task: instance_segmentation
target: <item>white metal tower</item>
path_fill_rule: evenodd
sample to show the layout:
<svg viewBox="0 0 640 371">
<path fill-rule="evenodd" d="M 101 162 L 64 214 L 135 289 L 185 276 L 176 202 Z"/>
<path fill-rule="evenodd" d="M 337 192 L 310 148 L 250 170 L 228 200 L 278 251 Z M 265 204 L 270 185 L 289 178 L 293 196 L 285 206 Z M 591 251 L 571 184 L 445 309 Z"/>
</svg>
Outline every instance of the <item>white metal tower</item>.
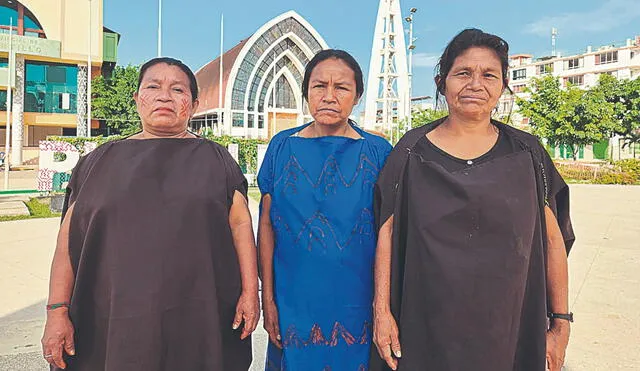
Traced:
<svg viewBox="0 0 640 371">
<path fill-rule="evenodd" d="M 383 131 L 397 138 L 398 126 L 401 121 L 406 120 L 409 112 L 409 82 L 403 20 L 400 9 L 400 0 L 380 0 L 372 48 L 366 94 L 365 117 L 365 122 L 361 123 L 365 128 Z"/>
</svg>

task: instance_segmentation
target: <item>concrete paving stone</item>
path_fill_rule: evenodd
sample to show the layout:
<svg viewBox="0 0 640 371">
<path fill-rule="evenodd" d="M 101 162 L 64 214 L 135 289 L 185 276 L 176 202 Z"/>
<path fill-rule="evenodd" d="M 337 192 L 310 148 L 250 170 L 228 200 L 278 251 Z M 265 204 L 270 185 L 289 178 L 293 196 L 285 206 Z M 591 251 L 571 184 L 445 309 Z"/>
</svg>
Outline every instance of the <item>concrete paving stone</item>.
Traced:
<svg viewBox="0 0 640 371">
<path fill-rule="evenodd" d="M 48 365 L 42 357 L 40 350 L 34 352 L 15 354 L 10 354 L 0 355 L 0 370 L 5 371 L 48 371 L 49 369 Z"/>
<path fill-rule="evenodd" d="M 583 288 L 586 280 L 596 258 L 598 253 L 598 245 L 582 245 L 570 253 L 568 263 L 570 275 L 569 286 L 569 302 L 571 307 L 574 304 L 580 292 Z"/>
<path fill-rule="evenodd" d="M 631 320 L 627 318 L 616 318 L 598 313 L 581 312 L 572 327 L 571 341 L 567 353 L 567 370 L 592 370 L 640 370 L 640 355 L 638 348 L 637 320 Z"/>
<path fill-rule="evenodd" d="M 37 189 L 37 170 L 26 170 L 22 171 L 10 171 L 9 176 L 9 190 L 32 190 Z M 4 178 L 4 172 L 0 172 L 0 177 Z"/>
</svg>

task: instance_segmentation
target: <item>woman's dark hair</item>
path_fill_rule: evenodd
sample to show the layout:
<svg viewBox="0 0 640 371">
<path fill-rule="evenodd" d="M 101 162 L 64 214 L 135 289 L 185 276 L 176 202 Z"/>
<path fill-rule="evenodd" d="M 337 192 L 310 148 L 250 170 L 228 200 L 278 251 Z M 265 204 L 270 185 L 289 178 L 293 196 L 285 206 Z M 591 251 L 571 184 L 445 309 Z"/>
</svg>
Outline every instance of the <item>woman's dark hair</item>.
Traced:
<svg viewBox="0 0 640 371">
<path fill-rule="evenodd" d="M 138 83 L 137 88 L 139 91 L 144 76 L 148 69 L 158 64 L 166 64 L 170 66 L 175 66 L 179 68 L 187 75 L 189 82 L 189 86 L 192 97 L 192 101 L 195 102 L 198 98 L 198 89 L 196 77 L 189 67 L 185 65 L 182 61 L 173 58 L 167 57 L 158 57 L 148 61 L 141 67 L 138 78 Z"/>
<path fill-rule="evenodd" d="M 446 79 L 453 65 L 456 58 L 472 47 L 484 47 L 493 50 L 500 60 L 502 69 L 503 86 L 510 91 L 508 84 L 509 52 L 509 46 L 507 42 L 498 36 L 484 32 L 478 29 L 470 28 L 462 31 L 451 40 L 445 49 L 436 67 L 435 81 L 437 90 L 436 95 L 437 102 L 440 97 L 445 94 L 446 86 Z"/>
<path fill-rule="evenodd" d="M 364 89 L 364 85 L 362 69 L 356 60 L 346 51 L 335 49 L 327 49 L 319 52 L 309 61 L 305 68 L 305 72 L 302 87 L 302 91 L 304 99 L 307 100 L 308 96 L 309 86 L 311 74 L 317 65 L 322 62 L 329 59 L 339 59 L 346 63 L 353 72 L 354 72 L 356 85 L 356 92 L 357 98 L 363 97 Z"/>
</svg>

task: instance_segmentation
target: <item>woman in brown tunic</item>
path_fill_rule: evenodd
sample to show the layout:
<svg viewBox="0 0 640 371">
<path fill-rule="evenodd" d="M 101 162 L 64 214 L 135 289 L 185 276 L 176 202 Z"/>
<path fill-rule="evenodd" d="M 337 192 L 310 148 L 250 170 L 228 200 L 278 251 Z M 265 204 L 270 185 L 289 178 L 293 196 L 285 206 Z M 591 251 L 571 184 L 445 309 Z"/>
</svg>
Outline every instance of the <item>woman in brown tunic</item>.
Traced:
<svg viewBox="0 0 640 371">
<path fill-rule="evenodd" d="M 408 132 L 393 150 L 377 182 L 376 203 L 379 238 L 377 247 L 374 310 L 374 341 L 378 350 L 372 356 L 371 369 L 463 371 L 561 370 L 569 336 L 567 254 L 574 240 L 569 214 L 568 188 L 537 138 L 491 119 L 491 114 L 504 90 L 508 88 L 508 45 L 502 38 L 469 28 L 452 40 L 441 57 L 436 82 L 438 93 L 445 97 L 449 111 L 448 117 Z"/>
<path fill-rule="evenodd" d="M 128 370 L 247 370 L 251 362 L 251 335 L 258 321 L 259 309 L 256 250 L 246 197 L 247 183 L 240 169 L 227 151 L 216 143 L 195 136 L 187 131 L 187 125 L 197 106 L 197 85 L 193 73 L 182 62 L 168 58 L 157 58 L 146 63 L 141 69 L 138 90 L 134 97 L 142 123 L 143 131 L 124 140 L 104 144 L 78 162 L 67 190 L 66 205 L 52 266 L 46 325 L 42 342 L 44 356 L 54 369 L 123 371 Z"/>
</svg>

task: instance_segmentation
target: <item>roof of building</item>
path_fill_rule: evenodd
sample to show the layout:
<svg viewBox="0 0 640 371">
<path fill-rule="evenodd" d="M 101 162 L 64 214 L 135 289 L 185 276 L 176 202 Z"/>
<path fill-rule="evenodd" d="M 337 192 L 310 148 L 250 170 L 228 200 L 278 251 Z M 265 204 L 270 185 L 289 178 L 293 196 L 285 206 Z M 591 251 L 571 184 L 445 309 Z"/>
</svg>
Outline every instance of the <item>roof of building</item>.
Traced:
<svg viewBox="0 0 640 371">
<path fill-rule="evenodd" d="M 201 115 L 214 109 L 219 108 L 219 97 L 222 93 L 223 103 L 224 107 L 224 99 L 226 92 L 227 82 L 237 58 L 249 38 L 243 40 L 235 46 L 223 54 L 223 86 L 220 90 L 220 57 L 217 58 L 203 66 L 195 73 L 198 84 L 200 88 L 199 95 L 199 99 L 200 103 L 195 116 Z"/>
<path fill-rule="evenodd" d="M 239 65 L 247 55 L 260 54 L 264 52 L 262 44 L 257 45 L 258 41 L 263 42 L 273 43 L 274 35 L 285 36 L 290 39 L 287 32 L 297 33 L 298 25 L 308 33 L 298 37 L 305 46 L 308 59 L 319 50 L 328 48 L 328 45 L 317 31 L 302 17 L 294 11 L 288 11 L 274 18 L 263 25 L 249 37 L 243 40 L 234 47 L 223 54 L 222 87 L 220 81 L 220 57 L 201 67 L 196 73 L 196 77 L 200 91 L 200 104 L 195 116 L 202 116 L 232 104 L 226 99 L 237 93 L 228 90 L 235 89 L 235 81 L 239 72 Z M 314 46 L 306 45 L 305 37 L 311 37 L 318 44 Z M 246 97 L 248 93 L 247 87 L 241 87 L 246 91 L 242 93 Z M 219 97 L 222 97 L 222 107 L 220 107 Z M 255 75 L 250 75 L 255 79 L 252 81 L 257 81 Z M 296 22 L 287 22 L 291 18 Z M 266 39 L 261 41 L 261 36 Z M 279 38 L 275 41 L 282 42 Z M 269 30 L 275 30 L 268 34 Z M 263 81 L 266 76 L 262 76 Z M 251 82 L 246 82 L 250 86 Z"/>
<path fill-rule="evenodd" d="M 534 56 L 530 54 L 515 54 L 508 57 L 511 59 L 527 58 L 531 58 Z"/>
</svg>

